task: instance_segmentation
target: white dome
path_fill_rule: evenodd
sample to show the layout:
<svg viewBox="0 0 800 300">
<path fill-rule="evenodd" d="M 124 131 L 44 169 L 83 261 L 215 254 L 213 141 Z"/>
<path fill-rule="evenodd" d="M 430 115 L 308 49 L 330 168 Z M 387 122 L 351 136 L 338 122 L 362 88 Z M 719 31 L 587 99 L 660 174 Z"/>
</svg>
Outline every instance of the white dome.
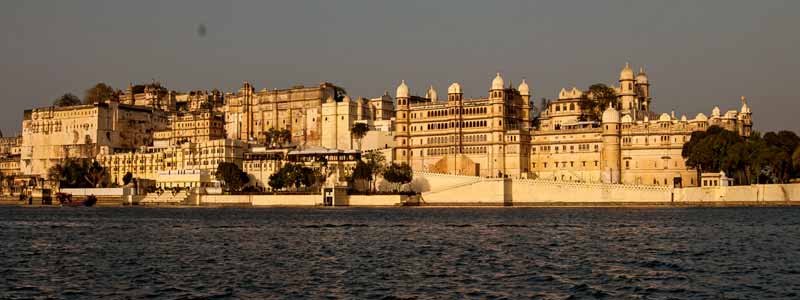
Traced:
<svg viewBox="0 0 800 300">
<path fill-rule="evenodd" d="M 402 80 L 400 85 L 397 87 L 396 92 L 396 98 L 408 98 L 409 96 L 409 89 L 404 80 Z"/>
<path fill-rule="evenodd" d="M 428 98 L 432 101 L 434 102 L 438 101 L 438 95 L 436 91 L 432 85 L 431 85 L 428 90 L 426 94 L 426 98 Z"/>
<path fill-rule="evenodd" d="M 448 94 L 458 94 L 462 93 L 460 84 L 456 82 L 453 82 L 448 88 Z"/>
<path fill-rule="evenodd" d="M 643 68 L 640 68 L 639 72 L 636 77 L 636 82 L 642 84 L 647 84 L 648 82 L 648 78 Z"/>
<path fill-rule="evenodd" d="M 720 115 L 720 111 L 719 107 L 715 106 L 712 110 L 712 117 L 719 117 Z"/>
<path fill-rule="evenodd" d="M 603 113 L 602 118 L 602 122 L 605 123 L 619 123 L 620 121 L 620 115 L 618 111 L 612 106 L 609 106 Z"/>
<path fill-rule="evenodd" d="M 620 73 L 620 80 L 634 80 L 634 73 L 627 62 L 625 66 Z"/>
<path fill-rule="evenodd" d="M 680 122 L 685 122 L 687 121 L 687 117 L 684 115 L 682 115 L 680 120 L 682 121 Z"/>
<path fill-rule="evenodd" d="M 742 106 L 740 110 L 740 112 L 744 114 L 748 114 L 751 112 L 749 107 L 747 104 L 745 96 L 741 96 Z"/>
<path fill-rule="evenodd" d="M 704 122 L 708 120 L 707 116 L 706 116 L 702 113 L 698 113 L 695 118 L 696 121 L 700 121 Z"/>
<path fill-rule="evenodd" d="M 343 102 L 350 102 L 351 100 L 352 99 L 348 96 L 350 95 L 345 95 L 343 98 Z"/>
<path fill-rule="evenodd" d="M 520 95 L 526 96 L 530 96 L 530 92 L 529 87 L 525 80 L 526 79 L 523 79 L 521 84 L 518 86 L 518 90 L 520 93 Z"/>
<path fill-rule="evenodd" d="M 500 74 L 501 73 L 497 73 L 495 78 L 493 79 L 492 83 L 491 90 L 500 90 L 504 89 L 504 81 Z"/>
<path fill-rule="evenodd" d="M 662 113 L 660 116 L 659 121 L 671 121 L 671 116 L 666 113 Z"/>
<path fill-rule="evenodd" d="M 621 122 L 624 123 L 632 123 L 632 117 L 628 114 L 626 114 L 622 117 Z"/>
</svg>

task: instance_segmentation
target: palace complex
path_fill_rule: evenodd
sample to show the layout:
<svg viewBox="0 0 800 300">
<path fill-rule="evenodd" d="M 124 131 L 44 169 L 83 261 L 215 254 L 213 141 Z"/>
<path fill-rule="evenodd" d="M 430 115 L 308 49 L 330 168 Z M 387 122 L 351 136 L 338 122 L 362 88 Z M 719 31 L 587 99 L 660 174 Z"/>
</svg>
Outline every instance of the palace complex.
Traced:
<svg viewBox="0 0 800 300">
<path fill-rule="evenodd" d="M 685 166 L 680 150 L 694 132 L 715 125 L 749 136 L 752 129 L 751 111 L 743 97 L 740 109 L 723 112 L 715 106 L 709 117 L 701 113 L 691 118 L 670 113 L 655 113 L 651 109 L 650 81 L 642 69 L 636 75 L 627 63 L 619 75 L 618 84 L 612 87 L 616 105 L 599 108 L 585 107 L 586 101 L 600 101 L 590 92 L 574 88 L 561 90 L 556 99 L 537 109 L 532 105 L 533 93 L 525 79 L 515 88 L 498 73 L 490 83 L 485 97 L 466 98 L 459 82 L 452 83 L 441 98 L 431 85 L 422 96 L 413 95 L 404 81 L 399 84 L 394 99 L 388 93 L 374 98 L 351 98 L 344 89 L 327 82 L 312 87 L 298 86 L 287 89 L 257 90 L 247 81 L 234 94 L 215 91 L 172 92 L 159 84 L 131 85 L 115 100 L 86 105 L 35 108 L 24 112 L 21 136 L 0 138 L 0 171 L 5 175 L 18 175 L 46 179 L 49 169 L 67 159 L 92 159 L 107 168 L 109 182 L 121 185 L 123 176 L 129 172 L 136 178 L 158 181 L 160 176 L 171 176 L 184 171 L 213 173 L 220 162 L 237 163 L 262 187 L 284 162 L 312 163 L 314 157 L 323 157 L 337 167 L 335 173 L 342 178 L 361 156 L 361 151 L 381 151 L 388 161 L 408 163 L 414 171 L 486 177 L 503 177 L 626 184 L 695 186 L 699 184 L 696 171 Z M 365 123 L 371 129 L 365 136 L 355 137 L 350 130 L 357 123 Z M 269 136 L 279 130 L 289 135 L 278 144 Z"/>
</svg>

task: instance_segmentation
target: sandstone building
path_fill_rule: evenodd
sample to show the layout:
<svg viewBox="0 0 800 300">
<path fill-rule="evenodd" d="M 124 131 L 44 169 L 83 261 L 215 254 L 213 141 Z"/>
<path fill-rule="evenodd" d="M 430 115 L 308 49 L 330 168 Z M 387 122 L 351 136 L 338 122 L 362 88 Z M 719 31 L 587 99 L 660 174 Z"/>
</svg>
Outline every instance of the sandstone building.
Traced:
<svg viewBox="0 0 800 300">
<path fill-rule="evenodd" d="M 460 84 L 454 83 L 450 86 L 446 102 L 435 101 L 435 90 L 429 89 L 427 97 L 412 96 L 404 81 L 397 89 L 396 157 L 399 161 L 408 162 L 414 170 L 441 173 L 497 177 L 502 176 L 568 181 L 661 185 L 697 186 L 699 182 L 695 171 L 685 166 L 681 151 L 693 131 L 705 130 L 713 124 L 749 137 L 752 130 L 752 112 L 743 97 L 741 109 L 723 113 L 716 106 L 709 117 L 701 113 L 690 119 L 665 113 L 657 114 L 651 111 L 650 81 L 642 69 L 637 75 L 627 64 L 620 73 L 619 86 L 613 87 L 618 97 L 618 105 L 605 110 L 600 121 L 584 121 L 580 116 L 588 114 L 580 105 L 585 93 L 575 88 L 560 91 L 558 99 L 541 109 L 539 127 L 532 127 L 531 117 L 530 90 L 524 79 L 518 88 L 504 86 L 504 79 L 498 74 L 493 81 L 487 97 L 480 99 L 463 99 Z"/>
</svg>

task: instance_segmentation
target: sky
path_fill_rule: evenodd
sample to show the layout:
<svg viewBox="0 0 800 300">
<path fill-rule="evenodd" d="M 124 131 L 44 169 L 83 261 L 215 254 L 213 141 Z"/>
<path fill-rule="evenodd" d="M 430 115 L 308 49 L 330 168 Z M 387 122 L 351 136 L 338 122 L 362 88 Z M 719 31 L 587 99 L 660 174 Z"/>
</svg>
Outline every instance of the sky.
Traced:
<svg viewBox="0 0 800 300">
<path fill-rule="evenodd" d="M 217 89 L 234 92 L 247 80 L 258 90 L 331 82 L 345 88 L 352 97 L 378 97 L 388 90 L 392 95 L 402 79 L 408 83 L 413 94 L 423 95 L 430 84 L 443 95 L 451 82 L 460 82 L 466 97 L 485 97 L 496 72 L 515 85 L 525 78 L 533 90 L 533 97 L 555 99 L 561 87 L 585 88 L 594 83 L 617 84 L 620 69 L 629 61 L 636 71 L 643 66 L 650 79 L 654 110 L 692 117 L 700 112 L 709 115 L 715 104 L 723 111 L 740 108 L 740 96 L 746 96 L 753 112 L 755 127 L 758 131 L 792 130 L 800 133 L 800 99 L 795 89 L 800 86 L 800 1 L 632 1 L 471 1 L 467 0 L 417 1 L 44 1 L 0 1 L 0 35 L 5 41 L 0 47 L 0 128 L 6 136 L 20 133 L 23 110 L 47 105 L 66 92 L 82 97 L 85 90 L 100 81 L 122 90 L 130 84 L 159 81 L 169 89 L 180 91 Z"/>
</svg>

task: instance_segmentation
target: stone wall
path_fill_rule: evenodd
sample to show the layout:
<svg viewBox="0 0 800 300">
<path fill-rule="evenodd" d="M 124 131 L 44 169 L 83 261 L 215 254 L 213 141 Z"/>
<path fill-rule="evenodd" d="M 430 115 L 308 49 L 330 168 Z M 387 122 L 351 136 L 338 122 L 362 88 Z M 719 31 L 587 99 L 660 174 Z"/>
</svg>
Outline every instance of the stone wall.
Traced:
<svg viewBox="0 0 800 300">
<path fill-rule="evenodd" d="M 724 205 L 756 205 L 762 203 L 800 204 L 800 184 L 778 184 L 766 185 L 677 188 L 655 185 L 633 185 L 571 182 L 561 181 L 486 178 L 416 172 L 409 188 L 422 193 L 420 205 L 546 205 L 679 205 L 683 204 L 698 205 L 709 203 Z"/>
</svg>

